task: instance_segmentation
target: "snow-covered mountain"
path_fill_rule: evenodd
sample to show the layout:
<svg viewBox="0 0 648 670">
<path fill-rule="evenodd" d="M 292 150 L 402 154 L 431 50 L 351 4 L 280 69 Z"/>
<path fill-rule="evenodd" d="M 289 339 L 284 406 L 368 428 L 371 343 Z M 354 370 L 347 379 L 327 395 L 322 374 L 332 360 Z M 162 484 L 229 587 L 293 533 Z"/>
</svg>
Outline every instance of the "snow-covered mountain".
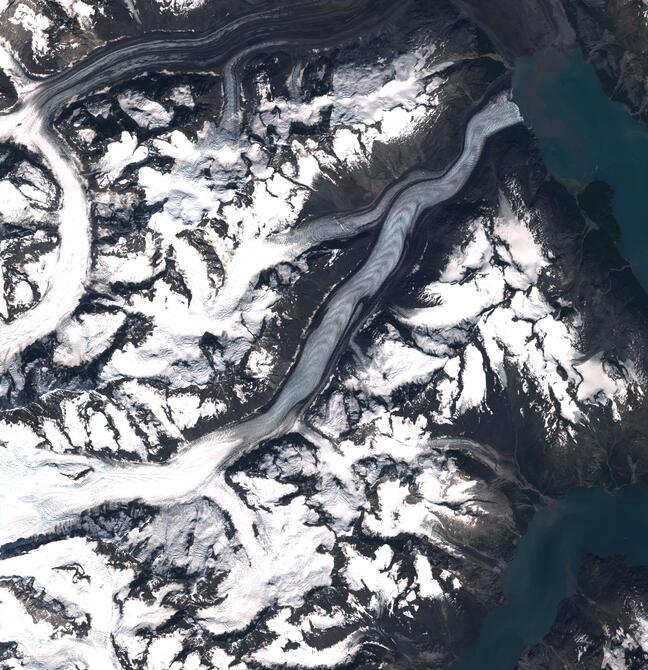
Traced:
<svg viewBox="0 0 648 670">
<path fill-rule="evenodd" d="M 9 90 L 0 133 L 0 668 L 177 669 L 296 667 L 450 667 L 475 640 L 482 618 L 501 601 L 500 575 L 536 507 L 576 484 L 630 480 L 645 467 L 646 301 L 604 230 L 544 168 L 533 137 L 511 99 L 510 63 L 479 28 L 451 3 L 265 3 L 23 0 L 2 6 L 0 91 Z"/>
</svg>

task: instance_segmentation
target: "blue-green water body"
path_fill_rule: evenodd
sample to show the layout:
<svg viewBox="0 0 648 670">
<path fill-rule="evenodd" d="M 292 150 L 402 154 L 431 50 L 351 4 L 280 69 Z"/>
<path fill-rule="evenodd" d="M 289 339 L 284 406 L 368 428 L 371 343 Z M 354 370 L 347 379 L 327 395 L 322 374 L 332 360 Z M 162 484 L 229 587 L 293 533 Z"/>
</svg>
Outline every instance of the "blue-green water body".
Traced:
<svg viewBox="0 0 648 670">
<path fill-rule="evenodd" d="M 635 275 L 644 287 L 648 288 L 648 209 L 645 204 L 648 193 L 648 126 L 633 117 L 623 104 L 613 102 L 606 96 L 594 70 L 583 58 L 579 49 L 565 52 L 549 51 L 519 60 L 516 64 L 513 85 L 514 98 L 528 124 L 537 136 L 542 156 L 550 172 L 559 179 L 584 187 L 595 178 L 607 182 L 614 190 L 613 210 L 621 229 L 620 252 L 630 261 Z"/>
<path fill-rule="evenodd" d="M 566 184 L 581 189 L 595 179 L 607 182 L 614 190 L 613 209 L 621 231 L 619 250 L 631 263 L 635 276 L 648 289 L 648 127 L 632 117 L 627 109 L 606 96 L 593 68 L 585 62 L 579 50 L 565 52 L 549 51 L 518 61 L 514 77 L 514 100 L 537 137 L 542 157 L 550 172 Z M 524 649 L 541 641 L 553 625 L 560 601 L 574 593 L 583 556 L 588 552 L 603 557 L 625 554 L 633 564 L 648 564 L 648 486 L 633 485 L 612 496 L 597 488 L 574 490 L 558 503 L 538 513 L 519 542 L 514 559 L 503 577 L 505 604 L 485 619 L 476 646 L 455 666 L 454 670 L 513 670 Z"/>
<path fill-rule="evenodd" d="M 504 575 L 502 587 L 507 601 L 485 620 L 475 646 L 452 670 L 513 670 L 524 648 L 541 641 L 553 625 L 560 602 L 576 590 L 578 573 L 585 553 L 591 553 L 603 558 L 615 555 L 626 555 L 630 563 L 638 565 L 648 564 L 648 485 L 634 485 L 623 488 L 617 495 L 611 495 L 598 488 L 575 489 L 559 502 L 536 515 L 518 544 L 515 557 Z"/>
</svg>

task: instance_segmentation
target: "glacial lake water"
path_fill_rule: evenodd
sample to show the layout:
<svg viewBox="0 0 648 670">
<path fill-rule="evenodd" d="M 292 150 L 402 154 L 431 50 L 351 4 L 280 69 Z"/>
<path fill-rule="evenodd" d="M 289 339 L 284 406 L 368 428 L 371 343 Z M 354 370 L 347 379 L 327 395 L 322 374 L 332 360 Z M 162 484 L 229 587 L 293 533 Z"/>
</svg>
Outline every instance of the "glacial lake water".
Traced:
<svg viewBox="0 0 648 670">
<path fill-rule="evenodd" d="M 550 172 L 565 183 L 582 188 L 595 179 L 607 182 L 614 190 L 613 209 L 621 230 L 620 251 L 631 263 L 636 277 L 648 288 L 648 187 L 648 127 L 633 118 L 625 107 L 611 101 L 605 94 L 593 68 L 584 61 L 579 50 L 564 52 L 547 52 L 517 61 L 514 79 L 514 99 L 538 139 L 541 154 Z M 539 642 L 549 632 L 561 601 L 575 591 L 583 554 L 592 553 L 602 557 L 625 554 L 632 564 L 648 564 L 648 486 L 633 485 L 612 496 L 597 488 L 575 489 L 563 499 L 535 516 L 517 546 L 515 557 L 503 576 L 504 605 L 490 614 L 484 622 L 476 645 L 452 670 L 513 670 L 524 649 Z"/>
<path fill-rule="evenodd" d="M 635 275 L 644 287 L 648 287 L 648 208 L 645 203 L 648 190 L 648 126 L 633 117 L 622 104 L 613 102 L 606 96 L 592 66 L 585 61 L 578 49 L 565 52 L 554 50 L 519 60 L 516 64 L 513 83 L 514 100 L 519 106 L 527 124 L 531 126 L 538 139 L 542 156 L 550 172 L 559 179 L 584 187 L 595 178 L 607 182 L 614 190 L 613 209 L 621 230 L 620 251 L 631 263 Z"/>
<path fill-rule="evenodd" d="M 561 600 L 575 592 L 579 570 L 585 553 L 591 553 L 603 558 L 615 555 L 625 555 L 632 565 L 648 565 L 648 485 L 633 485 L 621 489 L 616 495 L 610 495 L 599 488 L 575 489 L 560 501 L 536 514 L 517 546 L 514 559 L 504 574 L 502 587 L 507 601 L 487 617 L 481 629 L 479 639 L 471 651 L 454 666 L 453 670 L 513 670 L 524 649 L 540 641 L 549 631 L 554 621 Z"/>
</svg>

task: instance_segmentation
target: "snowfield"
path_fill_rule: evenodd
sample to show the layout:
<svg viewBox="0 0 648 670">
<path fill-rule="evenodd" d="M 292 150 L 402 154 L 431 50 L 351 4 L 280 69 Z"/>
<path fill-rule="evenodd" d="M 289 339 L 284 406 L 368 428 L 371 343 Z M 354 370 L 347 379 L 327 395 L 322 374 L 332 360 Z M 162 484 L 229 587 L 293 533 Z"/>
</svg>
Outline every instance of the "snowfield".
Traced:
<svg viewBox="0 0 648 670">
<path fill-rule="evenodd" d="M 590 344 L 586 306 L 555 290 L 558 244 L 541 224 L 507 165 L 495 176 L 497 138 L 520 130 L 521 114 L 507 90 L 493 90 L 474 42 L 422 33 L 402 48 L 381 47 L 373 62 L 359 56 L 360 47 L 305 51 L 289 58 L 272 41 L 234 53 L 216 73 L 155 72 L 91 92 L 83 80 L 64 108 L 47 97 L 57 78 L 28 78 L 6 47 L 0 60 L 17 84 L 20 102 L 1 117 L 0 229 L 6 238 L 0 239 L 0 639 L 0 667 L 170 670 L 367 667 L 432 662 L 425 646 L 431 637 L 440 664 L 455 661 L 466 612 L 485 612 L 497 604 L 497 582 L 524 520 L 544 497 L 524 475 L 514 453 L 480 437 L 499 407 L 541 416 L 540 434 L 549 449 L 569 456 L 583 433 L 602 421 L 614 431 L 645 399 L 641 349 L 618 351 Z M 9 19 L 30 33 L 34 55 L 45 56 L 50 45 L 47 19 L 24 0 Z M 59 1 L 62 12 L 80 26 L 92 26 L 106 8 L 79 1 Z M 203 0 L 157 0 L 160 13 L 188 16 Z M 606 650 L 609 666 L 646 626 L 639 621 Z M 449 160 L 433 170 L 412 148 L 425 145 Z M 393 640 L 405 640 L 411 657 L 403 661 Z M 461 124 L 454 112 L 463 104 L 472 111 Z M 138 2 L 124 8 L 137 21 Z M 513 425 L 503 411 L 501 433 Z"/>
</svg>

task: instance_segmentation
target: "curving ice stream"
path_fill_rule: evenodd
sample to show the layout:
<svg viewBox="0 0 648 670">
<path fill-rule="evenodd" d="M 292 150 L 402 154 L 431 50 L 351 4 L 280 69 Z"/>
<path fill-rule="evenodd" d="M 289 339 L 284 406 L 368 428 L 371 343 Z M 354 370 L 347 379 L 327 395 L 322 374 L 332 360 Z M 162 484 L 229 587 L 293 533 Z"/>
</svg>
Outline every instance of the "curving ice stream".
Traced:
<svg viewBox="0 0 648 670">
<path fill-rule="evenodd" d="M 166 464 L 114 464 L 83 455 L 62 454 L 21 446 L 3 451 L 0 472 L 0 556 L 11 543 L 54 531 L 57 526 L 100 504 L 139 500 L 152 504 L 183 501 L 207 495 L 231 516 L 250 560 L 264 551 L 262 538 L 256 536 L 252 513 L 226 483 L 223 474 L 227 465 L 266 439 L 283 434 L 295 427 L 305 406 L 316 394 L 347 337 L 402 259 L 407 239 L 423 211 L 457 194 L 469 178 L 490 135 L 521 121 L 517 106 L 502 95 L 483 108 L 468 122 L 462 154 L 442 175 L 417 170 L 391 186 L 371 208 L 344 215 L 317 218 L 266 243 L 267 263 L 297 254 L 326 240 L 353 236 L 372 226 L 381 226 L 375 242 L 364 264 L 332 294 L 303 344 L 301 352 L 272 403 L 259 414 L 190 443 Z M 22 98 L 13 110 L 0 116 L 0 141 L 22 144 L 43 157 L 62 190 L 59 249 L 55 277 L 39 304 L 13 321 L 0 327 L 0 365 L 5 365 L 24 348 L 52 332 L 73 313 L 83 295 L 90 261 L 90 216 L 85 183 L 76 160 L 53 129 L 53 120 L 65 104 L 94 90 L 145 72 L 147 68 L 176 67 L 188 62 L 223 72 L 228 118 L 223 130 L 234 133 L 238 116 L 239 69 L 250 54 L 289 39 L 298 44 L 326 44 L 345 35 L 338 28 L 343 14 L 356 33 L 356 20 L 363 10 L 361 3 L 327 12 L 307 1 L 295 7 L 239 19 L 208 35 L 150 35 L 106 47 L 59 75 L 41 80 L 28 79 L 7 52 L 0 54 L 3 66 L 10 71 Z M 236 285 L 226 285 L 216 300 L 226 313 L 239 297 Z M 368 28 L 384 19 L 385 12 L 374 6 L 361 23 Z M 392 12 L 392 3 L 379 3 Z M 304 30 L 304 13 L 309 19 Z"/>
<path fill-rule="evenodd" d="M 91 244 L 90 237 L 90 210 L 86 195 L 85 183 L 72 156 L 63 146 L 51 127 L 51 120 L 33 101 L 41 87 L 27 85 L 24 103 L 14 112 L 0 116 L 0 142 L 21 144 L 42 158 L 49 167 L 62 192 L 62 205 L 59 211 L 59 234 L 60 238 L 54 283 L 46 288 L 45 294 L 38 304 L 9 323 L 0 325 L 0 366 L 5 367 L 9 360 L 28 346 L 55 330 L 59 324 L 73 313 L 83 295 L 85 282 L 89 266 Z"/>
<path fill-rule="evenodd" d="M 53 121 L 65 105 L 103 87 L 110 86 L 151 70 L 173 69 L 188 63 L 195 67 L 222 73 L 226 98 L 225 130 L 233 131 L 240 115 L 238 98 L 240 86 L 239 69 L 246 58 L 261 50 L 286 44 L 305 47 L 325 47 L 357 32 L 357 20 L 368 30 L 379 23 L 391 9 L 387 3 L 368 14 L 363 13 L 361 5 L 336 10 L 324 9 L 317 3 L 306 1 L 299 4 L 250 15 L 232 21 L 209 33 L 186 35 L 182 33 L 149 34 L 107 45 L 61 73 L 44 79 L 29 78 L 4 45 L 0 45 L 0 63 L 11 76 L 21 96 L 12 110 L 0 114 L 0 142 L 12 142 L 22 144 L 45 160 L 62 189 L 62 207 L 60 211 L 60 242 L 54 275 L 58 280 L 46 289 L 43 300 L 10 323 L 0 325 L 0 366 L 5 368 L 12 357 L 53 331 L 74 312 L 83 295 L 89 267 L 91 245 L 89 207 L 85 193 L 85 181 L 71 152 L 53 129 Z"/>
<path fill-rule="evenodd" d="M 0 474 L 8 482 L 19 478 L 22 483 L 20 497 L 0 480 L 0 546 L 23 538 L 46 533 L 85 510 L 101 504 L 139 499 L 151 504 L 188 499 L 207 494 L 240 521 L 239 531 L 248 537 L 252 553 L 258 549 L 253 533 L 244 533 L 245 521 L 241 502 L 229 491 L 222 478 L 224 468 L 243 453 L 252 449 L 263 440 L 283 434 L 292 428 L 305 404 L 317 391 L 342 342 L 361 314 L 363 305 L 375 296 L 399 264 L 405 248 L 405 242 L 423 211 L 456 195 L 466 183 L 477 163 L 488 137 L 521 121 L 517 106 L 501 95 L 474 115 L 467 126 L 463 150 L 458 160 L 440 177 L 402 183 L 398 192 L 380 200 L 372 211 L 346 217 L 345 233 L 382 222 L 377 239 L 366 261 L 352 277 L 337 289 L 323 309 L 317 324 L 307 337 L 299 357 L 273 402 L 265 411 L 236 425 L 215 432 L 189 444 L 175 458 L 164 464 L 107 464 L 85 456 L 60 455 L 44 450 L 24 450 L 12 452 Z M 69 169 L 58 166 L 56 175 L 66 190 L 65 202 L 85 205 L 82 186 L 73 180 L 73 165 L 62 157 L 45 132 L 36 137 L 49 154 L 49 161 L 61 160 Z M 65 262 L 87 264 L 87 249 L 80 253 L 70 248 Z M 310 225 L 299 235 L 309 235 Z M 68 297 L 67 308 L 73 303 Z M 77 277 L 83 274 L 77 267 Z"/>
</svg>

